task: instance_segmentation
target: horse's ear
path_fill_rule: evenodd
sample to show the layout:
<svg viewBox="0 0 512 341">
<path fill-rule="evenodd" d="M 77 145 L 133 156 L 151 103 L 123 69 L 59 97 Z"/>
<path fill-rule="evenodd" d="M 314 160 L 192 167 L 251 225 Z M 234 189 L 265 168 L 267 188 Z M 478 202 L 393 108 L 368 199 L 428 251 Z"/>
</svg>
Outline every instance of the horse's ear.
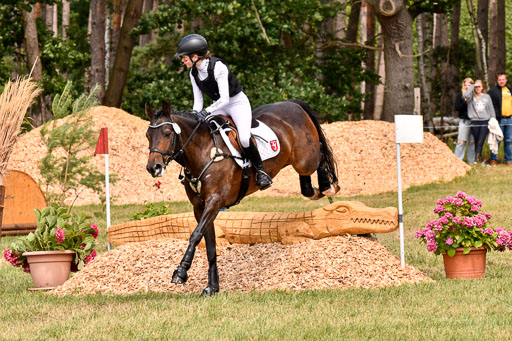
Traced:
<svg viewBox="0 0 512 341">
<path fill-rule="evenodd" d="M 153 109 L 152 109 L 150 104 L 148 103 L 150 102 L 146 102 L 145 105 L 145 112 L 147 116 L 151 121 L 153 117 Z"/>
<path fill-rule="evenodd" d="M 162 109 L 164 113 L 169 114 L 171 113 L 171 108 L 170 103 L 166 101 L 162 101 Z"/>
</svg>

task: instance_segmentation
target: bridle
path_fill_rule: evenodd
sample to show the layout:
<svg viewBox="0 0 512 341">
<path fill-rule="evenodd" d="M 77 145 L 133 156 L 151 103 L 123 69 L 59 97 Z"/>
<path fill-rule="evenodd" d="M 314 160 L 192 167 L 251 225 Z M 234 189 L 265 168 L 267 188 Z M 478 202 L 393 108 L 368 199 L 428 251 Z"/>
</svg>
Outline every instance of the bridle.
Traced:
<svg viewBox="0 0 512 341">
<path fill-rule="evenodd" d="M 150 154 L 154 152 L 161 154 L 165 165 L 166 166 L 172 161 L 181 156 L 184 152 L 184 150 L 191 140 L 195 134 L 201 123 L 197 121 L 197 123 L 187 140 L 183 144 L 183 139 L 181 133 L 181 128 L 172 118 L 170 115 L 170 121 L 163 122 L 155 125 L 149 124 L 148 129 L 154 129 L 159 128 L 166 125 L 172 125 L 172 134 L 171 143 L 169 149 L 165 151 L 163 151 L 157 148 L 150 148 L 149 152 Z M 178 137 L 180 142 L 181 148 L 176 152 L 176 144 Z"/>
</svg>

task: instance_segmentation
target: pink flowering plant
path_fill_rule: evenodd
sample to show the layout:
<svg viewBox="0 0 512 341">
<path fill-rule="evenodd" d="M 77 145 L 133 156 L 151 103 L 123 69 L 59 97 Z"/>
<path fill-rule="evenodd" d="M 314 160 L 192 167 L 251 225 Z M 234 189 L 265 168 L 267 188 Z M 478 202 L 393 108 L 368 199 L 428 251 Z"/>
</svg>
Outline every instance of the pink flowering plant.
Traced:
<svg viewBox="0 0 512 341">
<path fill-rule="evenodd" d="M 5 259 L 14 266 L 23 268 L 25 272 L 31 272 L 26 258 L 22 253 L 34 251 L 61 251 L 70 250 L 75 252 L 72 265 L 72 270 L 75 271 L 82 269 L 85 265 L 94 259 L 96 255 L 95 247 L 98 234 L 98 228 L 90 222 L 90 217 L 83 214 L 70 214 L 67 208 L 58 206 L 54 204 L 41 210 L 34 210 L 37 218 L 37 226 L 35 231 L 12 242 L 9 249 L 4 250 L 3 254 Z"/>
<path fill-rule="evenodd" d="M 482 202 L 474 197 L 463 192 L 457 192 L 454 197 L 448 196 L 444 199 L 438 199 L 436 208 L 432 211 L 438 215 L 438 219 L 435 219 L 426 224 L 425 228 L 416 232 L 416 237 L 426 244 L 427 250 L 436 254 L 447 254 L 452 257 L 456 254 L 456 248 L 464 248 L 463 254 L 469 253 L 471 247 L 479 248 L 483 247 L 489 250 L 494 250 L 503 251 L 507 249 L 512 249 L 512 233 L 500 228 L 493 229 L 490 224 L 491 214 L 481 212 Z"/>
</svg>

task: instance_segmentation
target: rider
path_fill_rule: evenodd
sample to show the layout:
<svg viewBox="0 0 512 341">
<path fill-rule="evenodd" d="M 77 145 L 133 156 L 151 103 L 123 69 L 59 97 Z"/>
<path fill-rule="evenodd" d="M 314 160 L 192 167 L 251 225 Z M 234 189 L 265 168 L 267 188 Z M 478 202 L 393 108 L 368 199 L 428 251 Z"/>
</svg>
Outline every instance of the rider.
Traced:
<svg viewBox="0 0 512 341">
<path fill-rule="evenodd" d="M 208 115 L 224 115 L 232 118 L 237 128 L 244 153 L 252 163 L 256 172 L 256 184 L 263 190 L 271 186 L 272 182 L 270 177 L 263 169 L 263 164 L 257 147 L 251 136 L 252 109 L 249 100 L 243 91 L 241 86 L 224 61 L 212 56 L 208 50 L 207 41 L 203 36 L 196 34 L 190 34 L 181 39 L 178 45 L 178 50 L 175 55 L 190 69 L 190 79 L 193 87 L 194 101 L 193 109 L 197 112 L 198 119 L 204 121 Z M 213 102 L 210 106 L 204 108 L 203 93 L 209 96 Z"/>
</svg>

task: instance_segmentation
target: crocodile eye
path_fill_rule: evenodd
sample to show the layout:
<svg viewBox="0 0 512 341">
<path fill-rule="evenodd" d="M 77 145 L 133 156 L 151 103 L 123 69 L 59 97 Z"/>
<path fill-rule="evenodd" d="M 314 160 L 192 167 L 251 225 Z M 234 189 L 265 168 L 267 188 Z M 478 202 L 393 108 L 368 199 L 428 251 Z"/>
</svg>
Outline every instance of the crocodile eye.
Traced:
<svg viewBox="0 0 512 341">
<path fill-rule="evenodd" d="M 165 137 L 168 138 L 171 136 L 171 132 L 167 131 L 166 133 L 165 131 Z"/>
</svg>

